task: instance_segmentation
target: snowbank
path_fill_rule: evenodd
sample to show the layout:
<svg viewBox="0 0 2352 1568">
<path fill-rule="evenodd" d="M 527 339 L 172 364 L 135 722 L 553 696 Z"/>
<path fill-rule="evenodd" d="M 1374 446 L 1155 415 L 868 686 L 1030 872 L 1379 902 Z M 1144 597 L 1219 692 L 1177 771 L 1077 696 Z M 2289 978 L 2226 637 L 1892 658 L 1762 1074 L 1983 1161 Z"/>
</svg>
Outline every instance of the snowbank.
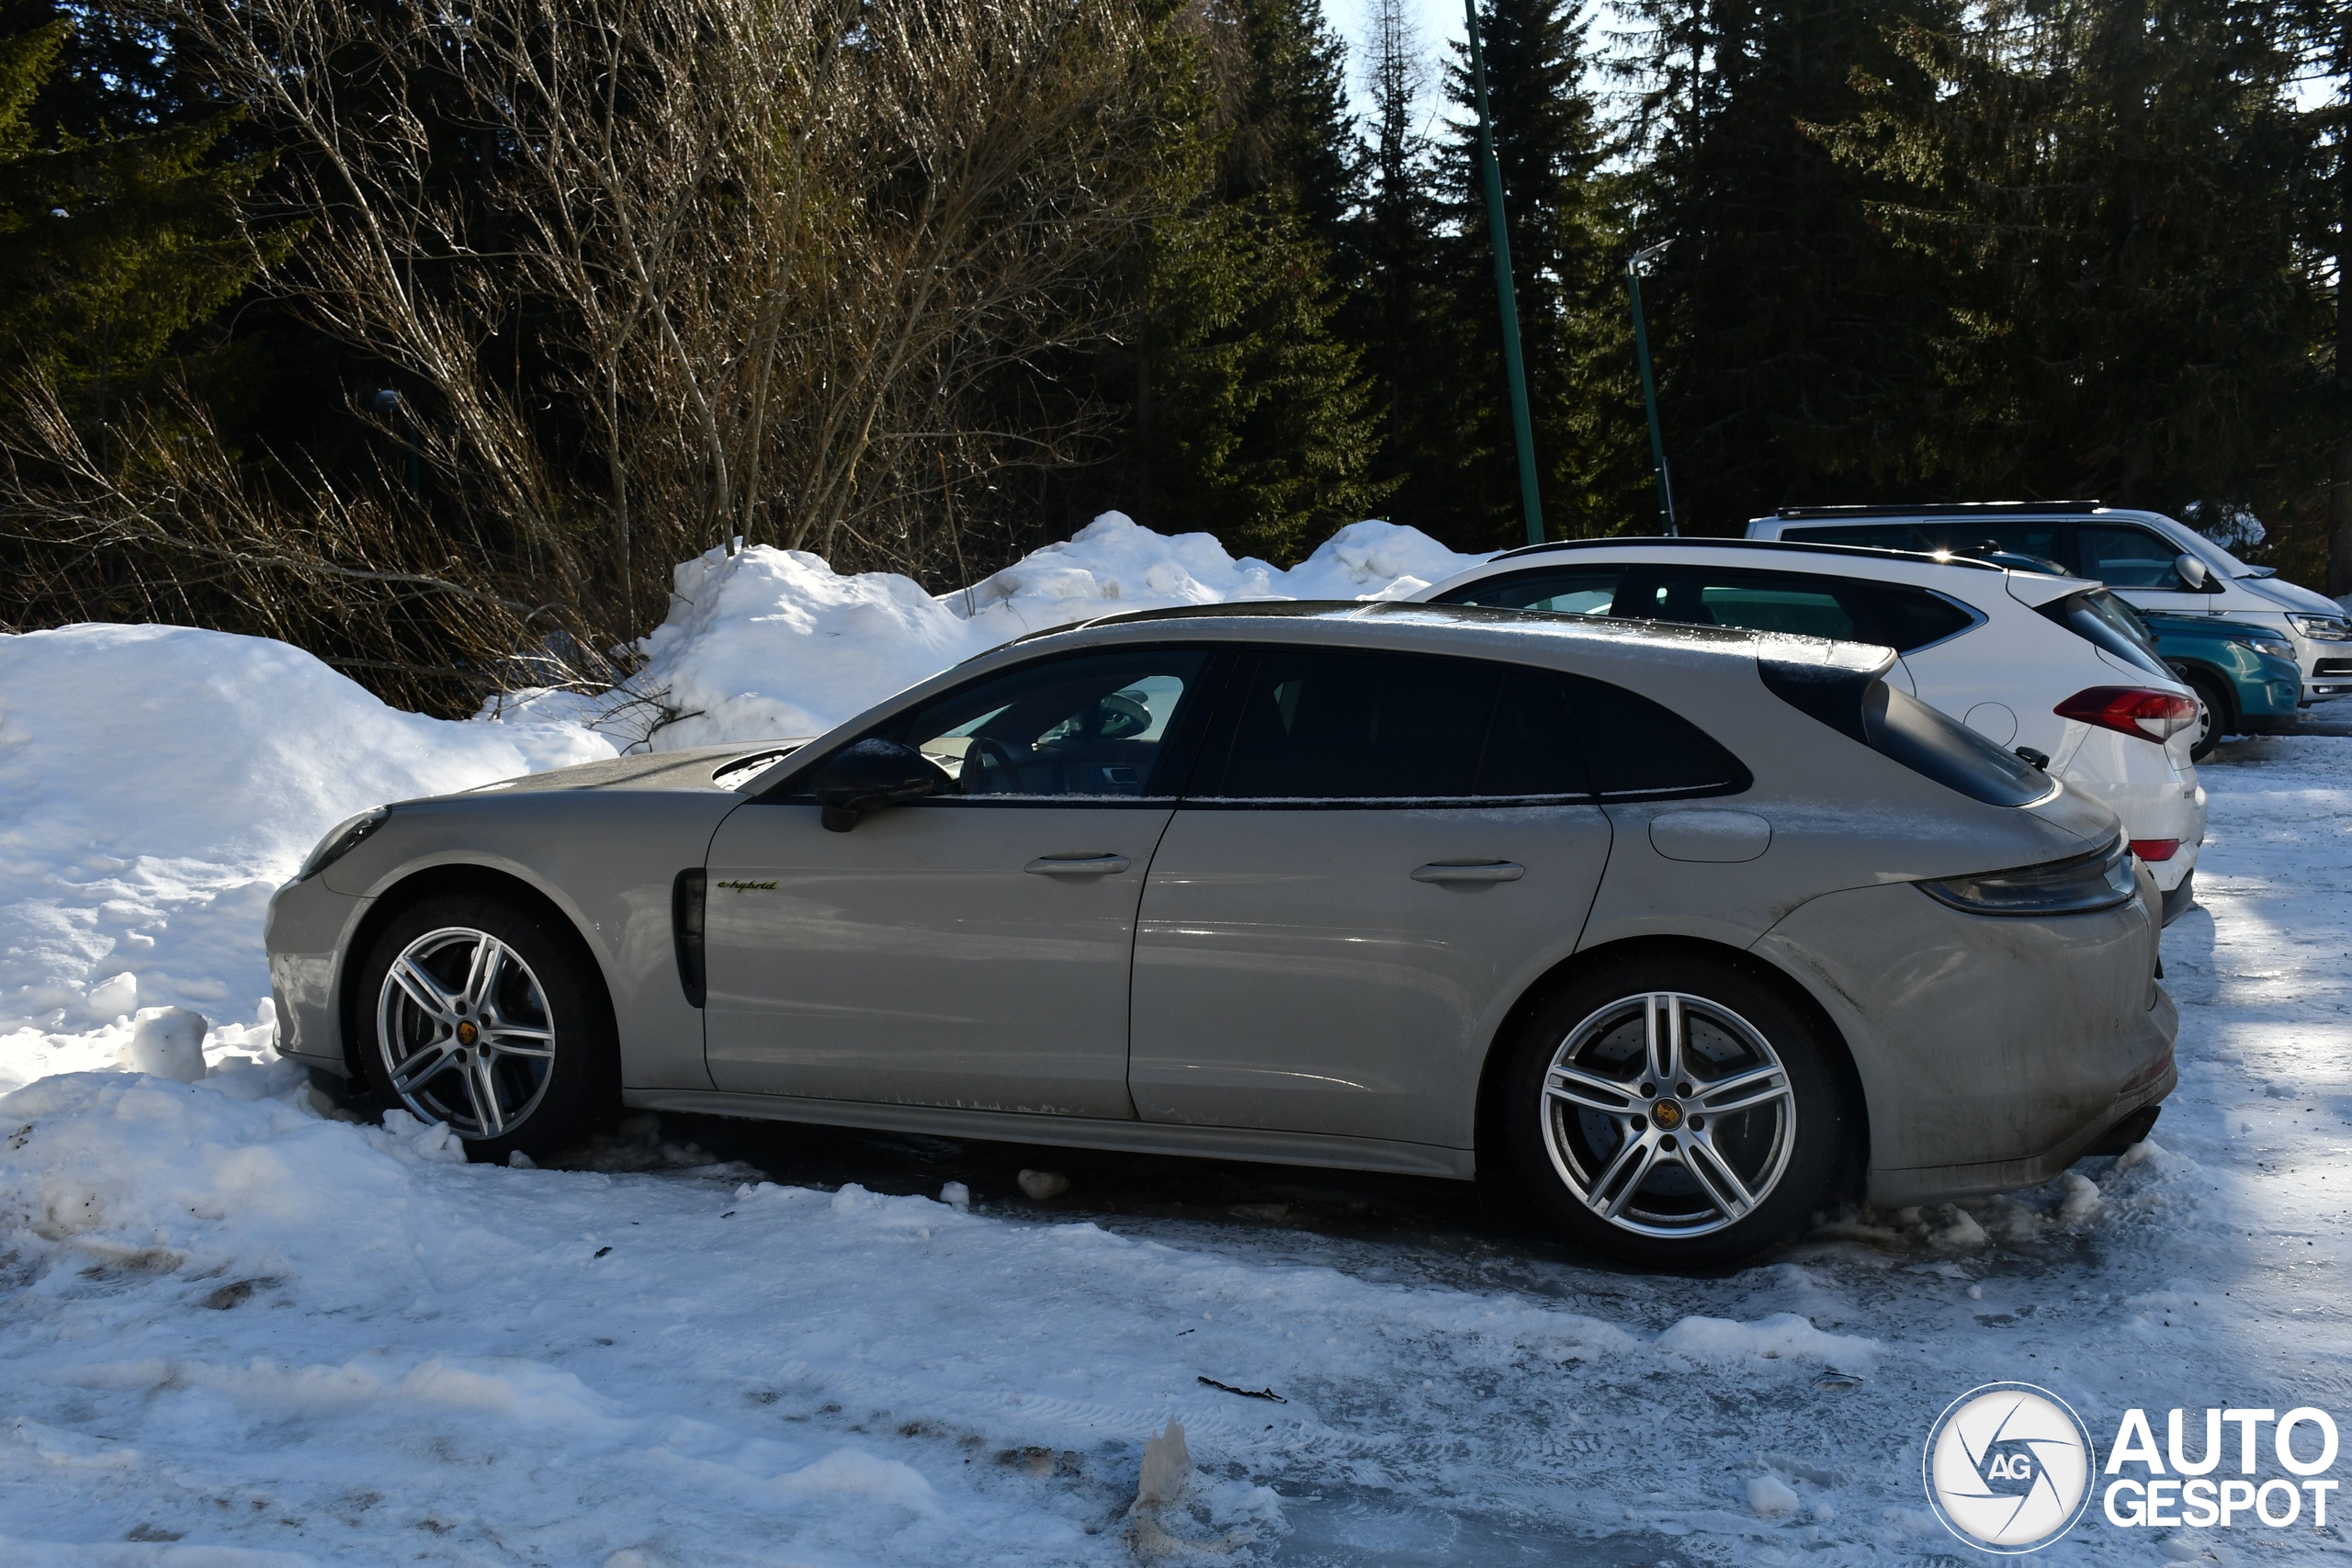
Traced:
<svg viewBox="0 0 2352 1568">
<path fill-rule="evenodd" d="M 1104 513 L 1067 542 L 1050 545 L 972 586 L 933 598 L 909 578 L 882 572 L 842 576 L 814 554 L 756 547 L 730 555 L 718 550 L 676 568 L 673 613 L 643 644 L 649 661 L 634 685 L 662 699 L 682 716 L 650 737 L 658 750 L 820 732 L 898 690 L 1023 634 L 1122 612 L 1265 599 L 1366 599 L 1405 596 L 1486 558 L 1453 553 L 1415 529 L 1371 520 L 1350 525 L 1287 572 L 1251 557 L 1236 560 L 1210 534 L 1159 535 L 1116 512 Z"/>
<path fill-rule="evenodd" d="M 490 780 L 612 755 L 611 743 L 573 725 L 451 723 L 399 712 L 307 653 L 271 640 L 170 626 L 87 625 L 0 637 L 0 1033 L 29 1026 L 46 1032 L 107 1024 L 150 1004 L 185 1004 L 217 1018 L 250 1019 L 266 989 L 258 935 L 267 896 L 337 819 L 381 802 L 466 788 Z"/>
</svg>

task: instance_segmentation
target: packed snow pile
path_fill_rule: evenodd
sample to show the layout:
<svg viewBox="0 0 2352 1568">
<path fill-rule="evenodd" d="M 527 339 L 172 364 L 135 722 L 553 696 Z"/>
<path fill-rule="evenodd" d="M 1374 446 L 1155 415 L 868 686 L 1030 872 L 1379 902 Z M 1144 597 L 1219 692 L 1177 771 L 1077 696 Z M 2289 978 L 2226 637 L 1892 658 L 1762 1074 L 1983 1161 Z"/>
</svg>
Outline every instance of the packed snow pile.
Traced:
<svg viewBox="0 0 2352 1568">
<path fill-rule="evenodd" d="M 441 721 L 395 710 L 309 654 L 272 640 L 171 626 L 87 625 L 0 637 L 0 1036 L 28 1027 L 43 1032 L 110 1025 L 146 1006 L 177 1004 L 247 1021 L 267 990 L 258 936 L 268 894 L 335 821 L 382 802 L 445 792 L 613 754 L 610 742 L 576 726 L 541 722 L 491 724 Z"/>
<path fill-rule="evenodd" d="M 1416 529 L 1372 520 L 1345 526 L 1295 568 L 1283 571 L 1252 557 L 1236 559 L 1208 533 L 1160 536 L 1116 512 L 1102 515 L 1067 542 L 1050 545 L 972 586 L 933 598 L 908 577 L 888 573 L 839 574 L 815 554 L 755 547 L 732 554 L 716 550 L 675 569 L 673 613 L 643 644 L 648 662 L 633 684 L 681 716 L 651 734 L 657 750 L 821 732 L 896 691 L 1026 633 L 1128 611 L 1270 599 L 1366 599 L 1403 597 L 1486 558 L 1452 552 Z"/>
</svg>

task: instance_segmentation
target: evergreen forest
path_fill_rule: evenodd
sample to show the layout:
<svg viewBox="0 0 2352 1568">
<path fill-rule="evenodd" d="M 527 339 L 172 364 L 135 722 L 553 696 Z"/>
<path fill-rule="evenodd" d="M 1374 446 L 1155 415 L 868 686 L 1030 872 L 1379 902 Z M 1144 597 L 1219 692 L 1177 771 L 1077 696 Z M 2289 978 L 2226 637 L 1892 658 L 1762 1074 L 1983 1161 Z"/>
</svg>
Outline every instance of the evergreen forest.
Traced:
<svg viewBox="0 0 2352 1568">
<path fill-rule="evenodd" d="M 969 581 L 1108 509 L 1288 565 L 1347 521 L 1385 517 L 1470 551 L 1525 539 L 1469 57 L 1418 35 L 1400 1 L 1057 0 L 0 0 L 0 628 L 153 618 L 286 637 L 407 705 L 465 713 L 501 682 L 610 680 L 618 649 L 662 619 L 673 563 L 735 541 L 818 551 L 841 570 L 903 570 L 935 591 Z M 1681 532 L 1727 534 L 1782 505 L 2092 498 L 2170 512 L 2312 586 L 2352 593 L 2352 7 L 2321 0 L 1476 0 L 1543 525 L 1550 538 L 1658 532 L 1662 517 L 1626 285 L 1636 254 L 1662 439 Z"/>
</svg>

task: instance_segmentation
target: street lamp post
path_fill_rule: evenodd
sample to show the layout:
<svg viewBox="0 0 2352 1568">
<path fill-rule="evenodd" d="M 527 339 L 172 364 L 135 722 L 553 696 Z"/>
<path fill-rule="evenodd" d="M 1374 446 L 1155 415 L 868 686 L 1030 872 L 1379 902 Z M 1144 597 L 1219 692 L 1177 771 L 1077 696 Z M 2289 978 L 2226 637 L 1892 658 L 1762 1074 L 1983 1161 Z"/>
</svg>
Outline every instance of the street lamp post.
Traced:
<svg viewBox="0 0 2352 1568">
<path fill-rule="evenodd" d="M 1484 186 L 1498 299 L 1500 326 L 1521 486 L 1522 513 L 1528 544 L 1541 544 L 1544 536 L 1506 224 L 1503 196 L 1489 114 L 1476 0 L 1464 0 Z"/>
<path fill-rule="evenodd" d="M 1657 409 L 1640 288 L 1640 270 L 1642 264 L 1666 248 L 1670 240 L 1637 251 L 1628 261 L 1627 275 L 1641 383 L 1644 394 L 1664 532 L 1668 536 L 1677 536 L 1679 532 Z"/>
</svg>

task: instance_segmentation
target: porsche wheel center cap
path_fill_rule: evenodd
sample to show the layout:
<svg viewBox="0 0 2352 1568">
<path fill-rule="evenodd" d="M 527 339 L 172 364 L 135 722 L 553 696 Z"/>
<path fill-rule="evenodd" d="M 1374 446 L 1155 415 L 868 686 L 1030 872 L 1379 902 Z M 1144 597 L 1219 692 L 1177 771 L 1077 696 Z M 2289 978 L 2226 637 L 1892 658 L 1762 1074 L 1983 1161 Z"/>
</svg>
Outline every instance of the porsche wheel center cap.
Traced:
<svg viewBox="0 0 2352 1568">
<path fill-rule="evenodd" d="M 1679 1127 L 1684 1120 L 1684 1112 L 1678 1101 L 1669 1099 L 1657 1101 L 1651 1109 L 1651 1116 L 1655 1125 L 1662 1130 L 1671 1131 Z"/>
<path fill-rule="evenodd" d="M 461 1045 L 471 1046 L 480 1039 L 480 1032 L 476 1024 L 470 1021 L 464 1021 L 458 1025 L 456 1034 L 458 1040 Z"/>
</svg>

